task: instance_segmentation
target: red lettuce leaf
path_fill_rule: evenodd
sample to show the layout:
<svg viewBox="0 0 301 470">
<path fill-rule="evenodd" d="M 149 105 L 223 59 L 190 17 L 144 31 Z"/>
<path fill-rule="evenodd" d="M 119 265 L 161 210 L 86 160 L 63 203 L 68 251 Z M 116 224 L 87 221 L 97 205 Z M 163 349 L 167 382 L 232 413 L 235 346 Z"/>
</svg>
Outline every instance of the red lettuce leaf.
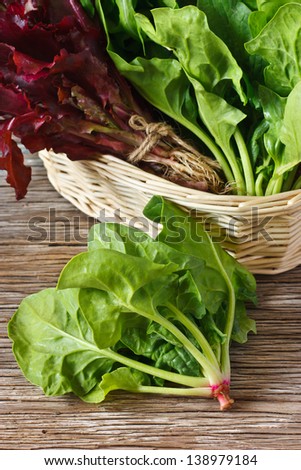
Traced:
<svg viewBox="0 0 301 470">
<path fill-rule="evenodd" d="M 22 153 L 20 149 L 16 143 L 12 138 L 12 134 L 9 130 L 5 129 L 2 132 L 2 147 L 1 149 L 2 155 L 0 158 L 0 170 L 7 170 L 7 183 L 15 189 L 16 197 L 18 200 L 24 197 L 27 191 L 27 187 L 31 179 L 31 169 L 24 165 L 24 158 Z"/>
<path fill-rule="evenodd" d="M 13 116 L 24 114 L 30 110 L 30 106 L 25 94 L 12 87 L 4 87 L 0 82 L 0 112 L 5 114 L 9 114 Z"/>
</svg>

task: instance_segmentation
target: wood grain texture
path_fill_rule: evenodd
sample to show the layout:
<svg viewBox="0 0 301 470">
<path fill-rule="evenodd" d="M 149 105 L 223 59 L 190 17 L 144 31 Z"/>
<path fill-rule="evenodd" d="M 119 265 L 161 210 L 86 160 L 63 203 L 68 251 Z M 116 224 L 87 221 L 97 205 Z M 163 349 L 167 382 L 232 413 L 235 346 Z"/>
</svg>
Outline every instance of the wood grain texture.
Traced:
<svg viewBox="0 0 301 470">
<path fill-rule="evenodd" d="M 18 368 L 11 351 L 11 345 L 7 335 L 7 322 L 23 298 L 30 293 L 55 285 L 59 272 L 70 257 L 84 249 L 88 230 L 94 221 L 81 213 L 56 193 L 47 180 L 44 168 L 36 161 L 30 191 L 24 200 L 16 202 L 12 190 L 6 186 L 1 174 L 0 223 L 0 303 L 1 307 L 0 326 L 0 449 L 72 448 L 77 449 L 216 449 L 301 449 L 301 267 L 277 276 L 257 276 L 259 301 L 258 307 L 249 307 L 249 314 L 257 321 L 258 335 L 252 335 L 247 345 L 233 345 L 231 352 L 232 366 L 232 393 L 236 403 L 229 412 L 220 412 L 215 401 L 206 399 L 132 395 L 124 392 L 113 392 L 102 405 L 85 404 L 75 397 L 46 398 L 39 389 L 27 382 Z"/>
</svg>

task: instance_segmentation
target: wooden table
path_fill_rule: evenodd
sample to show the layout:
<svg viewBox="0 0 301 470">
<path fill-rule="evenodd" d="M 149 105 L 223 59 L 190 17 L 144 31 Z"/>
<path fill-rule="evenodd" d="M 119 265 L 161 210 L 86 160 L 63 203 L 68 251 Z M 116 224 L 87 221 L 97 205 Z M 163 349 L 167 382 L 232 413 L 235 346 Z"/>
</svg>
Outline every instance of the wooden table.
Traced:
<svg viewBox="0 0 301 470">
<path fill-rule="evenodd" d="M 1 305 L 0 330 L 1 339 L 0 348 L 0 449 L 111 449 L 246 449 L 301 449 L 301 267 L 285 274 L 274 276 L 257 276 L 258 284 L 259 306 L 248 311 L 257 322 L 258 335 L 251 335 L 248 344 L 232 346 L 232 394 L 236 402 L 230 411 L 220 413 L 217 402 L 207 399 L 135 395 L 123 392 L 112 392 L 102 405 L 89 405 L 72 396 L 45 398 L 39 389 L 27 382 L 18 368 L 11 351 L 11 344 L 7 336 L 7 323 L 20 302 L 26 295 L 54 285 L 61 269 L 70 258 L 84 248 L 88 229 L 94 222 L 58 195 L 48 182 L 44 168 L 36 161 L 31 187 L 26 198 L 16 203 L 13 191 L 5 185 L 3 175 L 1 179 L 0 215 L 1 219 L 0 243 L 1 247 L 0 282 Z"/>
</svg>

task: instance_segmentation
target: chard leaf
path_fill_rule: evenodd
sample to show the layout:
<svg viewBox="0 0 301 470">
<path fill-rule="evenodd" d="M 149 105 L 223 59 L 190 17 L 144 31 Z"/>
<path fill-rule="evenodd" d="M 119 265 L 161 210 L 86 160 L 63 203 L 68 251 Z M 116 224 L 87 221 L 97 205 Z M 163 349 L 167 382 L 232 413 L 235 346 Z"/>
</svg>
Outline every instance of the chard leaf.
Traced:
<svg viewBox="0 0 301 470">
<path fill-rule="evenodd" d="M 244 48 L 244 43 L 248 41 L 252 38 L 248 22 L 251 11 L 245 2 L 237 0 L 197 0 L 197 7 L 205 13 L 211 30 L 218 36 L 219 36 L 228 47 L 235 58 L 240 64 L 248 64 L 248 57 Z"/>
<path fill-rule="evenodd" d="M 114 346 L 119 341 L 122 336 L 123 329 L 137 320 L 137 315 L 130 312 L 124 307 L 122 308 L 117 300 L 110 292 L 106 292 L 102 290 L 88 288 L 79 290 L 78 301 L 82 312 L 84 312 L 85 317 L 93 333 L 93 341 L 101 349 Z"/>
<path fill-rule="evenodd" d="M 240 83 L 242 76 L 242 71 L 228 49 L 224 42 L 210 30 L 206 16 L 202 11 L 193 6 L 189 6 L 179 9 L 173 9 L 159 8 L 151 11 L 153 17 L 154 25 L 148 20 L 146 16 L 139 14 L 136 15 L 137 22 L 143 31 L 155 42 L 172 51 L 188 76 L 197 79 L 203 86 L 205 90 L 212 92 L 218 89 L 222 81 L 231 81 L 242 101 L 244 101 L 244 95 Z"/>
<path fill-rule="evenodd" d="M 200 269 L 204 268 L 204 263 L 199 259 L 180 252 L 169 246 L 154 239 L 146 233 L 133 227 L 117 223 L 100 223 L 93 226 L 90 231 L 88 244 L 89 250 L 93 250 L 103 248 L 114 250 L 126 254 L 138 257 L 146 258 L 154 263 L 163 264 L 174 263 L 178 265 L 178 269 L 184 269 L 188 267 L 194 267 Z"/>
<path fill-rule="evenodd" d="M 137 356 L 153 360 L 155 367 L 167 370 L 174 370 L 181 374 L 193 376 L 200 375 L 199 365 L 192 355 L 185 349 L 180 341 L 167 329 L 157 323 L 132 312 L 123 312 L 119 315 L 111 316 L 111 324 L 105 325 L 110 315 L 103 307 L 103 297 L 106 293 L 102 291 L 94 289 L 81 289 L 79 298 L 81 307 L 89 324 L 94 332 L 95 341 L 99 347 L 115 346 L 115 350 L 127 348 Z M 154 378 L 156 383 L 164 383 L 159 378 Z M 113 330 L 114 335 L 110 334 Z"/>
<path fill-rule="evenodd" d="M 111 249 L 122 253 L 126 253 L 135 256 L 144 255 L 146 250 L 145 246 L 147 246 L 152 239 L 146 232 L 128 225 L 122 225 L 124 224 L 106 222 L 104 223 L 94 224 L 91 228 L 88 235 L 88 250 L 95 250 L 101 248 Z"/>
<path fill-rule="evenodd" d="M 245 304 L 241 301 L 237 301 L 236 310 L 231 339 L 239 343 L 243 343 L 247 342 L 248 338 L 248 333 L 251 331 L 256 334 L 256 325 L 254 320 L 247 316 Z"/>
<path fill-rule="evenodd" d="M 259 54 L 268 64 L 264 71 L 265 81 L 266 86 L 281 96 L 287 96 L 301 79 L 300 69 L 301 65 L 301 30 L 300 26 L 301 22 L 301 4 L 293 3 L 289 3 L 280 7 L 274 16 L 256 37 L 244 45 L 249 54 Z"/>
<path fill-rule="evenodd" d="M 295 166 L 301 162 L 301 80 L 291 92 L 288 96 L 284 112 L 283 123 L 280 134 L 280 140 L 285 146 L 282 158 L 278 170 L 278 174 L 282 174 Z"/>
<path fill-rule="evenodd" d="M 265 119 L 269 126 L 268 131 L 264 134 L 264 138 L 265 146 L 269 155 L 275 160 L 279 159 L 281 152 L 279 152 L 281 143 L 280 139 L 282 124 L 283 126 L 284 113 L 287 101 L 287 99 L 280 96 L 267 87 L 260 86 L 259 91 L 261 101 L 264 115 Z"/>
<path fill-rule="evenodd" d="M 282 6 L 293 2 L 285 0 L 257 0 L 257 6 L 256 11 L 251 12 L 249 19 L 250 28 L 252 32 L 253 37 L 257 36 L 262 30 L 265 26 L 273 17 L 276 13 L 278 9 Z M 300 0 L 294 0 L 293 4 L 294 3 L 300 4 L 301 2 Z"/>
<path fill-rule="evenodd" d="M 108 393 L 115 390 L 122 390 L 129 391 L 134 393 L 140 391 L 141 385 L 149 385 L 151 381 L 148 375 L 144 373 L 137 370 L 126 367 L 120 367 L 112 371 L 107 373 L 103 375 L 101 382 L 94 387 L 89 393 L 81 397 L 82 400 L 89 403 L 99 403 L 103 401 Z"/>
<path fill-rule="evenodd" d="M 215 140 L 228 156 L 233 153 L 231 139 L 237 129 L 238 124 L 245 119 L 246 115 L 241 111 L 239 109 L 232 106 L 224 99 L 216 94 L 211 92 L 207 92 L 199 82 L 193 78 L 189 78 L 194 87 L 196 94 L 196 99 L 198 106 L 199 115 L 209 131 L 214 136 Z"/>
<path fill-rule="evenodd" d="M 268 153 L 273 159 L 275 163 L 276 172 L 279 176 L 290 170 L 301 162 L 301 156 L 300 121 L 301 117 L 301 80 L 289 94 L 287 98 L 283 98 L 271 90 L 265 87 L 260 87 L 260 95 L 265 119 L 269 126 L 268 130 L 264 135 L 264 141 L 265 147 Z M 265 170 L 264 166 L 261 171 Z"/>
<path fill-rule="evenodd" d="M 242 76 L 242 71 L 226 46 L 221 39 L 212 32 L 209 28 L 205 14 L 197 8 L 191 6 L 175 10 L 162 8 L 152 10 L 154 25 L 143 15 L 136 15 L 137 21 L 141 29 L 155 42 L 173 52 L 193 87 L 200 117 L 202 121 L 226 154 L 232 152 L 230 140 L 240 122 L 245 118 L 245 114 L 238 109 L 228 104 L 224 97 L 227 85 L 230 81 L 240 97 L 241 101 L 245 102 L 245 97 L 240 83 Z"/>
<path fill-rule="evenodd" d="M 165 341 L 173 346 L 177 346 L 180 347 L 182 346 L 181 342 L 176 339 L 170 332 L 166 328 L 161 325 L 159 325 L 155 322 L 150 322 L 150 323 L 147 329 L 147 333 L 148 335 L 152 335 L 152 333 L 155 333 L 156 337 L 159 338 L 164 339 Z"/>
<path fill-rule="evenodd" d="M 103 400 L 108 393 L 114 390 L 124 390 L 132 392 L 139 392 L 142 385 L 146 386 L 150 384 L 150 380 L 148 375 L 136 370 L 126 367 L 121 367 L 113 371 L 104 375 L 100 383 L 95 392 L 97 395 L 97 401 Z"/>
<path fill-rule="evenodd" d="M 191 315 L 199 319 L 203 318 L 205 316 L 206 312 L 205 306 L 200 292 L 191 273 L 192 265 L 183 275 L 179 277 L 178 284 L 178 293 L 176 298 L 175 303 L 178 309 L 183 313 L 187 315 Z M 196 268 L 199 269 L 200 267 Z"/>
<path fill-rule="evenodd" d="M 229 278 L 232 282 L 238 299 L 255 301 L 256 297 L 255 293 L 256 285 L 255 279 L 249 271 L 242 266 L 232 257 L 223 250 L 217 243 L 213 243 L 209 235 L 197 221 L 187 213 L 172 203 L 159 196 L 154 196 L 145 207 L 144 211 L 144 215 L 157 223 L 161 223 L 163 227 L 157 238 L 160 241 L 168 245 L 181 252 L 203 260 L 205 266 L 203 270 L 190 269 L 207 309 L 212 313 L 216 313 L 222 303 L 228 295 L 228 289 L 224 277 L 221 272 L 219 263 L 222 263 Z M 178 236 L 178 232 L 185 234 L 179 242 Z"/>
<path fill-rule="evenodd" d="M 205 319 L 204 317 L 204 321 L 197 322 L 198 327 L 203 331 L 209 343 L 213 348 L 214 350 L 218 350 L 219 345 L 224 343 L 227 339 L 226 335 L 223 331 L 224 325 L 225 324 L 224 319 L 224 313 L 222 314 L 219 312 L 218 314 L 212 315 L 208 312 Z M 217 321 L 221 324 L 220 329 L 215 322 Z"/>
<path fill-rule="evenodd" d="M 75 256 L 63 269 L 58 282 L 58 289 L 64 289 L 74 287 L 98 289 L 113 295 L 115 305 L 119 305 L 120 310 L 136 312 L 145 317 L 160 323 L 161 317 L 157 308 L 164 305 L 175 297 L 175 286 L 178 267 L 175 263 L 161 264 L 154 263 L 146 259 L 137 257 L 105 249 L 98 249 Z"/>
<path fill-rule="evenodd" d="M 178 368 L 188 370 L 187 364 L 190 357 L 186 350 L 186 362 L 176 359 L 176 352 L 162 348 L 168 336 L 162 332 L 159 336 L 154 329 L 150 336 L 147 331 L 150 321 L 132 312 L 123 312 L 120 316 L 111 306 L 105 291 L 93 289 L 80 290 L 76 289 L 48 289 L 25 298 L 9 323 L 9 336 L 14 342 L 13 350 L 19 365 L 28 380 L 41 387 L 46 395 L 61 395 L 72 392 L 87 402 L 99 402 L 105 398 L 98 385 L 102 377 L 114 367 L 115 363 L 129 366 L 142 373 L 149 374 L 155 383 L 163 384 L 165 380 L 189 386 L 198 386 L 199 381 L 195 372 L 189 376 L 168 371 L 178 364 Z M 149 344 L 152 349 L 159 343 L 164 353 L 155 355 L 154 348 L 147 357 L 152 366 L 141 361 L 142 355 L 134 357 L 126 346 L 127 338 L 139 331 L 140 338 L 153 336 Z M 160 362 L 166 368 L 160 369 L 155 364 Z M 127 387 L 123 389 L 132 390 L 131 385 Z M 152 379 L 145 377 L 147 382 Z M 111 325 L 108 323 L 111 316 Z M 121 353 L 116 352 L 120 349 Z"/>
<path fill-rule="evenodd" d="M 156 367 L 161 368 L 165 370 L 175 370 L 182 374 L 192 376 L 198 376 L 202 375 L 200 371 L 200 367 L 196 360 L 188 353 L 186 349 L 180 346 L 173 346 L 169 343 L 163 343 L 156 349 L 154 349 L 151 358 L 154 362 Z"/>
<path fill-rule="evenodd" d="M 239 300 L 256 300 L 255 290 L 256 286 L 254 277 L 219 246 L 212 241 L 208 234 L 202 227 L 198 227 L 197 221 L 191 217 L 187 217 L 185 212 L 173 204 L 158 196 L 154 196 L 144 209 L 144 214 L 152 220 L 163 225 L 163 229 L 158 236 L 159 240 L 167 244 L 172 244 L 173 233 L 166 222 L 170 216 L 177 217 L 177 230 L 183 230 L 186 238 L 179 244 L 173 246 L 180 251 L 200 258 L 205 261 L 205 270 L 199 271 L 190 270 L 204 301 L 205 305 L 210 314 L 215 314 L 218 319 L 216 326 L 225 336 L 221 346 L 214 347 L 214 354 L 220 361 L 221 369 L 227 377 L 230 373 L 229 350 L 235 318 L 240 313 Z M 245 331 L 252 329 L 252 324 L 245 323 Z M 211 347 L 207 354 L 213 359 Z M 207 346 L 203 343 L 203 351 L 207 350 Z M 201 344 L 203 339 L 199 338 Z M 221 311 L 225 312 L 221 316 Z"/>
<path fill-rule="evenodd" d="M 81 253 L 70 260 L 61 273 L 58 283 L 58 289 L 65 289 L 70 287 L 93 288 L 109 292 L 115 296 L 116 302 L 119 300 L 123 306 L 131 308 L 133 302 L 139 302 L 140 297 L 147 292 L 142 289 L 152 282 L 157 282 L 159 277 L 162 288 L 162 282 L 170 275 L 177 270 L 177 265 L 173 263 L 165 265 L 154 263 L 148 260 L 105 249 L 99 249 L 89 252 Z M 145 301 L 149 300 L 148 308 L 153 312 L 153 304 L 150 296 Z"/>
<path fill-rule="evenodd" d="M 265 64 L 264 61 L 257 56 L 250 56 L 245 49 L 244 44 L 253 38 L 250 25 L 250 19 L 254 13 L 251 11 L 252 5 L 248 5 L 249 2 L 244 2 L 237 0 L 200 0 L 196 3 L 200 9 L 205 12 L 207 17 L 210 28 L 226 44 L 243 71 L 243 76 L 242 78 L 245 83 L 246 89 L 246 94 L 249 102 L 257 108 L 258 106 L 256 91 L 256 82 L 262 81 L 262 72 Z"/>
<path fill-rule="evenodd" d="M 173 370 L 181 374 L 193 376 L 200 376 L 201 374 L 199 365 L 195 359 L 182 345 L 179 341 L 175 341 L 175 338 L 165 329 L 152 321 L 146 330 L 141 328 L 128 328 L 124 333 L 122 340 L 122 344 L 132 351 L 138 356 L 142 356 L 148 359 L 151 359 L 156 367 L 166 370 Z"/>
<path fill-rule="evenodd" d="M 87 394 L 100 380 L 103 374 L 111 370 L 114 361 L 107 357 L 102 356 L 101 352 L 96 346 L 93 339 L 93 331 L 79 307 L 78 302 L 78 289 L 70 289 L 60 293 L 54 289 L 47 289 L 29 296 L 22 301 L 16 313 L 9 323 L 9 336 L 14 342 L 13 350 L 16 358 L 24 374 L 29 381 L 42 388 L 46 395 L 62 395 L 72 391 L 79 396 Z"/>
</svg>

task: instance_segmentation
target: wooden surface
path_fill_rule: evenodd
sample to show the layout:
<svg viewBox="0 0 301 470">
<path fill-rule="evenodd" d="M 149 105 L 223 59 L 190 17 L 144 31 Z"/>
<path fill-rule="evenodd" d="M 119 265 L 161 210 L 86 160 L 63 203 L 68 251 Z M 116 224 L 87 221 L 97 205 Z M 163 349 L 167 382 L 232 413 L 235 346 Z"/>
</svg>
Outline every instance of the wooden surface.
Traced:
<svg viewBox="0 0 301 470">
<path fill-rule="evenodd" d="M 95 222 L 82 214 L 56 193 L 48 181 L 44 169 L 36 162 L 33 181 L 26 199 L 16 202 L 13 191 L 4 184 L 4 178 L 1 174 L 0 223 L 0 303 L 1 307 L 0 324 L 0 368 L 0 449 L 35 449 L 58 448 L 91 449 L 216 449 L 301 449 L 301 267 L 287 273 L 275 276 L 257 276 L 259 301 L 258 307 L 249 309 L 249 313 L 257 322 L 258 334 L 251 336 L 247 345 L 232 346 L 232 394 L 236 402 L 230 411 L 220 413 L 217 402 L 209 399 L 135 395 L 123 392 L 114 392 L 100 405 L 85 404 L 75 397 L 46 398 L 39 389 L 27 382 L 18 368 L 11 351 L 11 345 L 7 335 L 7 323 L 20 302 L 26 295 L 54 285 L 62 267 L 75 254 L 83 250 L 88 229 Z"/>
</svg>

